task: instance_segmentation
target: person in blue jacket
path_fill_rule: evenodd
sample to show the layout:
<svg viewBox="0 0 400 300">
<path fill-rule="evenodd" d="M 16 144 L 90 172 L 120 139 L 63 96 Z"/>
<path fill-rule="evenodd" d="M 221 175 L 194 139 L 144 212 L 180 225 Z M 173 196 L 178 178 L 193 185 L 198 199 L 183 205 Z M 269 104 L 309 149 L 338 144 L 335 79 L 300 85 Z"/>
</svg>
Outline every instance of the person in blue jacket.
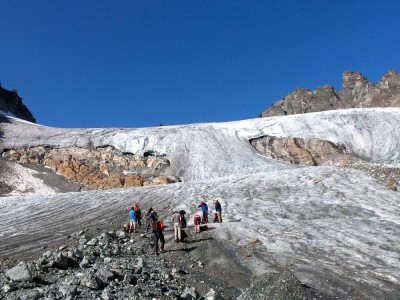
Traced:
<svg viewBox="0 0 400 300">
<path fill-rule="evenodd" d="M 130 222 L 130 226 L 129 231 L 131 233 L 136 233 L 137 219 L 137 213 L 134 208 L 133 205 L 129 213 Z"/>
<path fill-rule="evenodd" d="M 200 208 L 201 208 L 202 212 L 202 224 L 204 224 L 208 223 L 208 208 L 207 204 L 203 201 L 201 201 L 199 206 L 197 207 Z"/>
</svg>

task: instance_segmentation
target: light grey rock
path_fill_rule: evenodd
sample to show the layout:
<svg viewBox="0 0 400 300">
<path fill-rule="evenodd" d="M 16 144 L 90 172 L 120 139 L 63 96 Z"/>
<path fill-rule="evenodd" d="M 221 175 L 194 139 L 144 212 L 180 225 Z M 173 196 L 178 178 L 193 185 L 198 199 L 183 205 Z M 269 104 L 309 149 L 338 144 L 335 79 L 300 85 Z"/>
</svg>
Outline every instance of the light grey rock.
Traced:
<svg viewBox="0 0 400 300">
<path fill-rule="evenodd" d="M 92 260 L 88 257 L 86 256 L 85 255 L 79 265 L 81 269 L 82 268 L 90 268 Z"/>
<path fill-rule="evenodd" d="M 65 297 L 72 297 L 76 295 L 77 293 L 77 288 L 76 286 L 68 285 L 63 285 L 59 286 L 59 292 Z"/>
<path fill-rule="evenodd" d="M 82 280 L 82 284 L 87 287 L 93 290 L 98 290 L 102 288 L 103 283 L 101 279 L 94 275 L 89 273 L 90 274 L 86 274 L 85 276 Z"/>
<path fill-rule="evenodd" d="M 115 273 L 111 271 L 110 267 L 106 266 L 108 267 L 101 267 L 97 270 L 96 274 L 104 281 L 109 281 L 115 278 Z"/>
<path fill-rule="evenodd" d="M 15 290 L 15 286 L 6 284 L 6 285 L 3 286 L 2 289 L 4 293 L 6 293 L 11 292 Z"/>
<path fill-rule="evenodd" d="M 104 289 L 101 295 L 102 299 L 105 300 L 110 300 L 115 299 L 115 296 L 113 295 L 113 291 L 109 288 L 108 287 Z"/>
<path fill-rule="evenodd" d="M 92 239 L 85 244 L 89 246 L 93 246 L 97 245 L 98 241 L 97 238 L 94 238 Z"/>
<path fill-rule="evenodd" d="M 210 291 L 203 296 L 204 300 L 223 300 L 223 297 L 221 296 L 211 288 Z"/>
<path fill-rule="evenodd" d="M 63 245 L 59 247 L 58 250 L 61 251 L 62 251 L 67 248 L 67 245 Z"/>
<path fill-rule="evenodd" d="M 181 299 L 184 300 L 193 300 L 197 299 L 198 294 L 197 293 L 195 288 L 193 287 L 186 287 L 184 291 L 181 295 Z"/>
<path fill-rule="evenodd" d="M 31 281 L 32 279 L 31 273 L 27 266 L 24 262 L 20 262 L 18 265 L 6 271 L 5 274 L 7 277 L 14 281 Z"/>
<path fill-rule="evenodd" d="M 106 264 L 110 263 L 112 259 L 109 257 L 105 257 L 104 260 L 105 265 Z"/>
<path fill-rule="evenodd" d="M 44 296 L 41 293 L 36 290 L 29 290 L 19 293 L 18 298 L 16 299 L 21 300 L 36 300 L 41 298 Z"/>
<path fill-rule="evenodd" d="M 78 248 L 74 248 L 73 251 L 73 255 L 78 258 L 82 259 L 84 256 L 84 254 L 82 250 Z"/>
<path fill-rule="evenodd" d="M 126 238 L 128 235 L 125 231 L 121 230 L 118 230 L 116 233 L 118 237 L 122 238 Z"/>
</svg>

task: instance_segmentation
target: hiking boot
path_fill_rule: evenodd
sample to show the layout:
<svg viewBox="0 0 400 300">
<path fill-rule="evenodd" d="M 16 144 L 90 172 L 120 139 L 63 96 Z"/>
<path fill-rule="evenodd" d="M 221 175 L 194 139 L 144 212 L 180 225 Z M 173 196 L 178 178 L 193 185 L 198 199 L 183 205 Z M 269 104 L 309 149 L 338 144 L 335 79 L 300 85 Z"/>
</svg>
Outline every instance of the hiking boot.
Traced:
<svg viewBox="0 0 400 300">
<path fill-rule="evenodd" d="M 161 248 L 160 253 L 166 253 L 167 251 L 163 249 L 162 250 Z"/>
<path fill-rule="evenodd" d="M 177 243 L 179 243 L 179 240 L 177 239 L 174 241 Z"/>
</svg>

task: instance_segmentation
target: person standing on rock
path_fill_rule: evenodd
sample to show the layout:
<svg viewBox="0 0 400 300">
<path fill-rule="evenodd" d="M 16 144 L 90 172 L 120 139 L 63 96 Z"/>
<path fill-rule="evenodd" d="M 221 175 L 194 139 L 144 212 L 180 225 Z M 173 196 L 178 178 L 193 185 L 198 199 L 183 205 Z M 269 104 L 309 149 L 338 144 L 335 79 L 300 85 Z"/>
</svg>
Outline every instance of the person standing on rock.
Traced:
<svg viewBox="0 0 400 300">
<path fill-rule="evenodd" d="M 168 252 L 164 249 L 165 242 L 165 239 L 157 217 L 153 214 L 151 214 L 150 221 L 150 225 L 153 235 L 153 245 L 154 255 L 159 255 L 160 253 L 164 253 Z M 160 243 L 160 248 L 159 245 L 159 241 Z"/>
<path fill-rule="evenodd" d="M 136 233 L 137 221 L 137 214 L 133 205 L 129 213 L 130 223 L 129 233 Z"/>
<path fill-rule="evenodd" d="M 178 210 L 173 212 L 174 213 L 171 220 L 174 225 L 175 241 L 177 243 L 181 241 L 181 226 L 182 224 L 181 215 Z"/>
<path fill-rule="evenodd" d="M 197 207 L 200 208 L 201 208 L 202 212 L 202 224 L 207 224 L 208 222 L 208 208 L 207 204 L 203 201 L 201 201 L 199 206 Z"/>
<path fill-rule="evenodd" d="M 218 199 L 216 199 L 215 204 L 215 210 L 217 214 L 219 224 L 220 223 L 222 222 L 222 215 L 221 217 L 222 210 L 220 202 L 219 203 Z"/>
</svg>

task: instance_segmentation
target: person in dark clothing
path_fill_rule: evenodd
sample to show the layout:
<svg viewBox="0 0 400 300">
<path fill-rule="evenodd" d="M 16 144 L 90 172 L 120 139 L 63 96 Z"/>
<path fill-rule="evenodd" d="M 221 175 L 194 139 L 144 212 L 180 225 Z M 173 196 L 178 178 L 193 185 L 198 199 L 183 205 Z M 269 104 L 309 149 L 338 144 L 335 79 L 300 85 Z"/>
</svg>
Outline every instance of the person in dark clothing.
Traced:
<svg viewBox="0 0 400 300">
<path fill-rule="evenodd" d="M 221 224 L 222 220 L 222 215 L 221 217 L 222 210 L 220 202 L 219 203 L 218 199 L 216 199 L 215 204 L 215 210 L 217 214 L 218 219 L 218 223 L 219 221 Z"/>
<path fill-rule="evenodd" d="M 156 255 L 160 255 L 158 254 L 163 253 L 168 252 L 164 250 L 165 240 L 163 233 L 159 226 L 158 219 L 153 215 L 152 214 L 151 221 L 151 227 L 153 235 L 153 246 L 154 254 Z M 159 241 L 160 242 L 160 248 L 159 246 Z"/>
<path fill-rule="evenodd" d="M 202 212 L 202 223 L 204 224 L 208 223 L 208 208 L 207 204 L 203 201 L 201 201 L 199 206 L 197 207 L 200 208 L 201 208 Z"/>
<path fill-rule="evenodd" d="M 153 218 L 157 219 L 158 218 L 157 214 L 153 209 L 152 207 L 147 211 L 146 216 L 147 227 L 146 232 L 148 232 L 151 226 L 151 222 Z"/>
</svg>

